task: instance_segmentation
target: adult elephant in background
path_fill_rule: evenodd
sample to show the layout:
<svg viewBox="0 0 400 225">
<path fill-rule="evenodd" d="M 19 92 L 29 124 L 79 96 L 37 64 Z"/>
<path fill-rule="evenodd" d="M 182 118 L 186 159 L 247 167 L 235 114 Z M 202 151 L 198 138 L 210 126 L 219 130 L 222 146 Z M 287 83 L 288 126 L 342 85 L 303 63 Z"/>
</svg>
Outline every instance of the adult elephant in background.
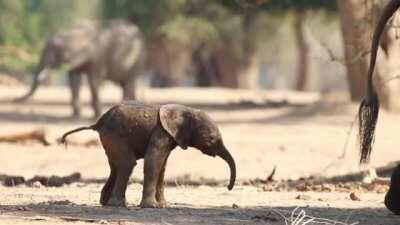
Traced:
<svg viewBox="0 0 400 225">
<path fill-rule="evenodd" d="M 142 34 L 137 26 L 123 21 L 111 21 L 106 28 L 102 29 L 95 22 L 84 22 L 76 24 L 68 29 L 55 34 L 47 41 L 41 55 L 39 64 L 33 78 L 31 87 L 27 94 L 15 100 L 18 101 L 25 101 L 34 94 L 40 84 L 46 77 L 50 69 L 64 68 L 67 72 L 71 94 L 71 103 L 73 110 L 73 117 L 80 117 L 79 93 L 81 84 L 82 75 L 87 75 L 92 99 L 92 105 L 95 117 L 98 117 L 101 113 L 101 108 L 99 100 L 99 89 L 101 81 L 106 79 L 114 82 L 122 87 L 124 99 L 135 99 L 135 79 L 144 64 L 144 42 Z"/>
</svg>

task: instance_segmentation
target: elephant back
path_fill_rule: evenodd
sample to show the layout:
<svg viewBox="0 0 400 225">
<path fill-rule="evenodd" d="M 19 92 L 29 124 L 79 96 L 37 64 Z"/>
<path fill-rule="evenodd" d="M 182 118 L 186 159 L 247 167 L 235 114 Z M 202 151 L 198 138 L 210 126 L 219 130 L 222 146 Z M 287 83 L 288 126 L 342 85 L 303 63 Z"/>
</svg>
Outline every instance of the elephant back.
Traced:
<svg viewBox="0 0 400 225">
<path fill-rule="evenodd" d="M 126 77 L 135 70 L 142 64 L 144 52 L 144 42 L 143 35 L 137 26 L 128 22 L 118 21 L 112 21 L 109 25 L 107 29 L 106 28 L 101 36 L 100 44 L 104 49 L 103 54 L 107 70 L 108 78 L 117 82 L 126 80 Z"/>
<path fill-rule="evenodd" d="M 96 130 L 102 135 L 106 135 L 111 134 L 119 136 L 127 142 L 136 153 L 138 153 L 137 157 L 143 157 L 144 153 L 143 151 L 148 146 L 146 146 L 151 136 L 151 133 L 158 124 L 158 107 L 141 103 L 136 101 L 127 101 L 113 107 L 104 114 L 99 120 Z"/>
</svg>

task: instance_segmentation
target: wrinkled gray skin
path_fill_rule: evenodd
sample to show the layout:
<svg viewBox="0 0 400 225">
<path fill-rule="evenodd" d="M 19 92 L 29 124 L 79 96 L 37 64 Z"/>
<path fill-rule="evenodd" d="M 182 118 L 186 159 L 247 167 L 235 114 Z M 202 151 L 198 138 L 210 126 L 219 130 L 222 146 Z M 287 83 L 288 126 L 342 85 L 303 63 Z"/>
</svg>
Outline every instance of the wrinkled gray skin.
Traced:
<svg viewBox="0 0 400 225">
<path fill-rule="evenodd" d="M 80 117 L 79 93 L 82 75 L 87 75 L 92 97 L 92 105 L 96 119 L 101 113 L 101 108 L 99 100 L 99 87 L 102 80 L 106 79 L 114 82 L 122 87 L 124 99 L 135 99 L 135 78 L 142 68 L 144 61 L 144 47 L 142 34 L 136 25 L 130 24 L 120 21 L 115 21 L 110 23 L 106 29 L 102 30 L 94 23 L 90 22 L 81 23 L 71 27 L 70 29 L 57 33 L 47 41 L 45 47 L 42 52 L 39 64 L 33 79 L 32 85 L 28 93 L 15 101 L 24 101 L 33 95 L 42 80 L 46 77 L 48 70 L 63 67 L 67 69 L 68 73 L 69 84 L 71 91 L 71 102 L 74 117 Z"/>
<path fill-rule="evenodd" d="M 202 111 L 179 105 L 172 104 L 160 106 L 145 105 L 137 102 L 131 102 L 118 105 L 112 108 L 101 117 L 96 124 L 88 127 L 82 127 L 65 133 L 61 139 L 62 144 L 68 135 L 83 130 L 92 129 L 98 132 L 110 165 L 110 175 L 102 190 L 100 201 L 101 205 L 120 206 L 126 206 L 125 194 L 129 178 L 138 159 L 144 158 L 144 179 L 142 199 L 140 204 L 142 208 L 166 207 L 166 201 L 164 195 L 164 176 L 167 159 L 171 151 L 178 145 L 182 148 L 193 147 L 210 156 L 219 156 L 229 164 L 231 174 L 228 189 L 232 190 L 236 177 L 236 168 L 234 160 L 224 145 L 219 131 L 215 123 Z"/>
</svg>

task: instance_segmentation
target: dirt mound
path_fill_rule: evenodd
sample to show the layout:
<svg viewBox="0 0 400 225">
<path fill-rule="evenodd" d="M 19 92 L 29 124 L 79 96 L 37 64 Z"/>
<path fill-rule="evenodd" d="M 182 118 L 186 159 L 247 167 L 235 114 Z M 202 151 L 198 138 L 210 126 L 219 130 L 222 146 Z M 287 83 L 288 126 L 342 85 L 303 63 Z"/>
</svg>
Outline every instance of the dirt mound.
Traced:
<svg viewBox="0 0 400 225">
<path fill-rule="evenodd" d="M 386 193 L 390 187 L 387 185 L 376 183 L 371 183 L 369 184 L 358 181 L 336 182 L 326 181 L 310 178 L 305 179 L 303 178 L 295 181 L 289 180 L 276 181 L 268 182 L 263 182 L 259 180 L 254 180 L 245 182 L 242 184 L 256 186 L 261 188 L 262 191 L 273 192 L 299 191 L 302 192 L 338 192 L 347 193 L 356 191 L 359 192 L 363 192 Z"/>
<path fill-rule="evenodd" d="M 24 177 L 20 176 L 16 176 L 2 175 L 0 176 L 0 180 L 2 180 L 4 185 L 9 187 L 13 187 L 22 184 L 24 184 L 28 186 L 34 186 L 39 184 L 44 186 L 51 187 L 60 187 L 66 184 L 70 184 L 75 182 L 79 182 L 81 179 L 81 174 L 79 173 L 74 173 L 70 175 L 62 177 L 53 175 L 54 176 L 34 176 L 33 178 L 26 181 Z"/>
</svg>

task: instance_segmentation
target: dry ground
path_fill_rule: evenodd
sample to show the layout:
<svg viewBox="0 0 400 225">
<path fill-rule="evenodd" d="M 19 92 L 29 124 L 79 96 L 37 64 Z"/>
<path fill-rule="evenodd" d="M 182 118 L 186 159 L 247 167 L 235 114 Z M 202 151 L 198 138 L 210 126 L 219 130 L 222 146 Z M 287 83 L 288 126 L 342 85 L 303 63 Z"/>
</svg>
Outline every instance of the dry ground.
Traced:
<svg viewBox="0 0 400 225">
<path fill-rule="evenodd" d="M 141 189 L 139 184 L 131 184 L 127 193 L 130 209 L 101 208 L 98 203 L 101 184 L 87 182 L 68 185 L 58 188 L 17 186 L 12 188 L 0 186 L 0 224 L 228 224 L 286 224 L 282 216 L 290 217 L 290 213 L 299 205 L 308 215 L 339 221 L 349 225 L 354 223 L 372 225 L 400 224 L 400 220 L 385 209 L 383 203 L 384 193 L 365 192 L 361 194 L 361 201 L 351 201 L 347 192 L 332 192 L 328 193 L 306 192 L 307 200 L 296 200 L 300 193 L 283 191 L 266 191 L 260 186 L 237 186 L 230 192 L 223 187 L 198 186 L 179 186 L 166 188 L 166 196 L 171 208 L 165 209 L 140 209 L 136 207 L 140 199 Z M 239 180 L 266 178 L 274 166 L 278 168 L 274 179 L 292 179 L 312 175 L 332 176 L 359 171 L 354 130 L 351 134 L 345 159 L 338 159 L 344 148 L 350 125 L 354 119 L 358 106 L 338 102 L 320 103 L 317 94 L 298 94 L 286 92 L 265 92 L 235 91 L 224 89 L 201 89 L 178 88 L 157 90 L 140 89 L 138 93 L 140 100 L 157 103 L 178 102 L 201 108 L 208 112 L 219 124 L 226 143 L 236 160 Z M 66 175 L 79 171 L 85 179 L 104 179 L 108 173 L 106 159 L 101 147 L 88 147 L 72 145 L 67 148 L 54 144 L 46 147 L 38 143 L 13 144 L 0 142 L 0 173 L 23 176 L 30 178 L 35 175 Z M 24 93 L 24 87 L 4 87 L 0 88 L 0 135 L 17 133 L 44 127 L 52 144 L 64 132 L 71 128 L 92 123 L 87 90 L 83 89 L 84 119 L 77 121 L 70 120 L 69 93 L 66 88 L 41 88 L 32 100 L 22 104 L 11 103 L 6 100 Z M 229 177 L 229 170 L 223 161 L 202 155 L 197 151 L 193 149 L 187 151 L 175 150 L 169 160 L 166 175 L 169 180 L 186 175 L 195 180 L 201 177 L 225 180 Z M 400 116 L 382 112 L 377 133 L 376 147 L 372 162 L 372 166 L 379 166 L 400 158 L 398 135 Z M 112 86 L 106 86 L 101 94 L 107 108 L 119 101 L 120 91 Z M 73 142 L 83 142 L 98 137 L 91 130 L 70 137 Z M 133 178 L 142 178 L 142 161 L 134 170 Z M 333 224 L 326 221 L 317 221 L 309 224 Z M 272 99 L 273 103 L 266 103 L 266 99 Z"/>
</svg>

